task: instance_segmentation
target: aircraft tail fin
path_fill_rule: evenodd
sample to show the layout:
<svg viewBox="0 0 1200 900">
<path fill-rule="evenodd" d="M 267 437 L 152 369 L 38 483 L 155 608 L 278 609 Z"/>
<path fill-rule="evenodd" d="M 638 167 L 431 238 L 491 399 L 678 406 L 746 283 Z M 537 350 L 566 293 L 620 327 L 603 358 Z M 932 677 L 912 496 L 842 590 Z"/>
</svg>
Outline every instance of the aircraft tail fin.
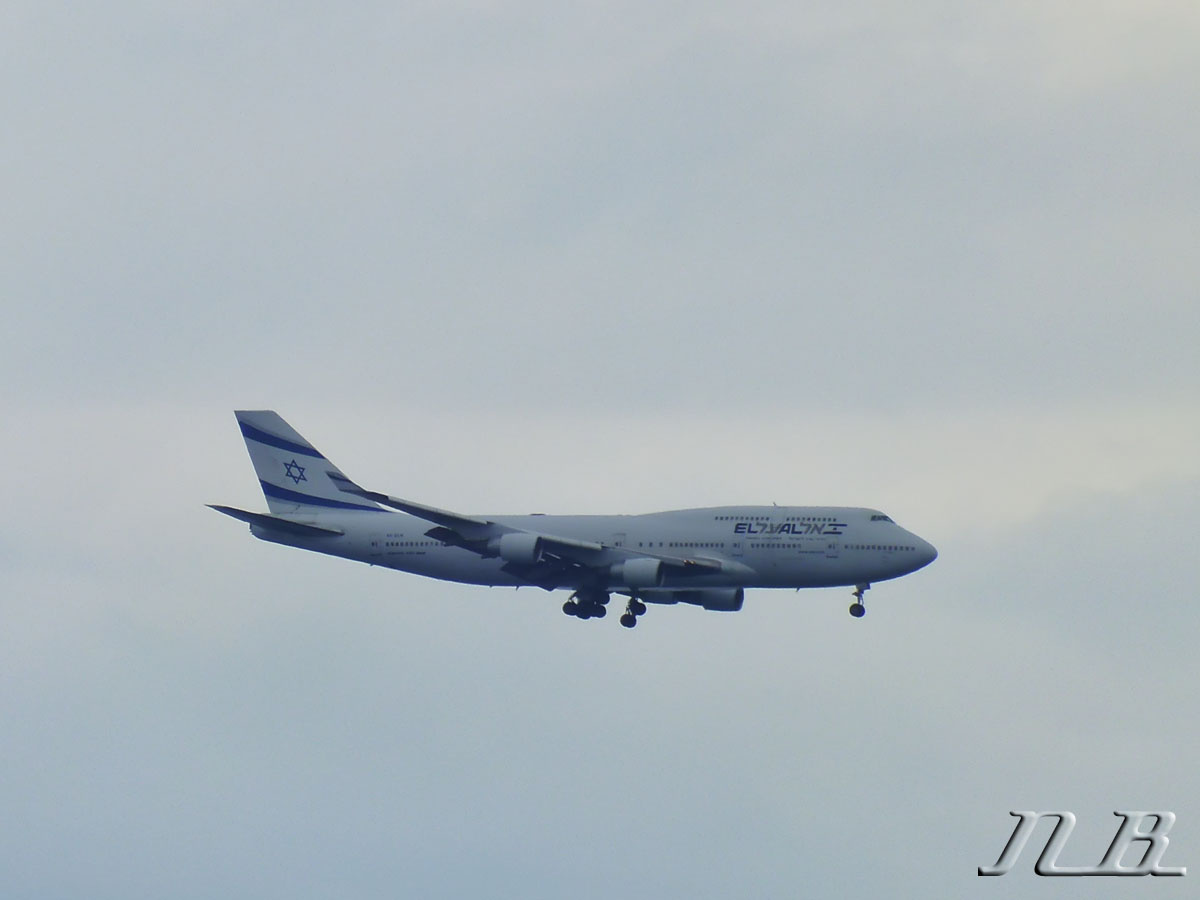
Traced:
<svg viewBox="0 0 1200 900">
<path fill-rule="evenodd" d="M 349 481 L 344 474 L 275 412 L 270 410 L 247 411 L 239 410 L 235 414 L 269 509 L 273 514 L 314 513 L 348 510 L 369 511 L 383 511 L 382 507 L 367 499 L 347 494 L 338 486 Z"/>
</svg>

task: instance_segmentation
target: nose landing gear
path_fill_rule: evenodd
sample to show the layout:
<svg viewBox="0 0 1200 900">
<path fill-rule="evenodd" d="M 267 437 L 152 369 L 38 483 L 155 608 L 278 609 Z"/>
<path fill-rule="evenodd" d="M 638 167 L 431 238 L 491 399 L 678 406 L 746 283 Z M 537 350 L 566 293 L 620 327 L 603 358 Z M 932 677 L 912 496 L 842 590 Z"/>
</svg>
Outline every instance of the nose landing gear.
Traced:
<svg viewBox="0 0 1200 900">
<path fill-rule="evenodd" d="M 857 599 L 849 608 L 850 614 L 856 618 L 860 618 L 864 616 L 866 612 L 865 604 L 863 602 L 864 596 L 864 592 L 870 588 L 870 584 L 858 584 L 852 595 Z"/>
</svg>

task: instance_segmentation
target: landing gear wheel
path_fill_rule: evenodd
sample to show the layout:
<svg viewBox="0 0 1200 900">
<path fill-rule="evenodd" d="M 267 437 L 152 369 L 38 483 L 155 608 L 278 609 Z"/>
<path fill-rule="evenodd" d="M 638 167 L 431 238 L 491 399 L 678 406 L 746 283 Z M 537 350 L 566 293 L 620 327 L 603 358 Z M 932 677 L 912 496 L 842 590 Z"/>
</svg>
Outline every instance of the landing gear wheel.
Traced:
<svg viewBox="0 0 1200 900">
<path fill-rule="evenodd" d="M 853 595 L 856 599 L 854 603 L 849 607 L 849 611 L 852 616 L 856 618 L 860 618 L 864 616 L 866 611 L 863 600 L 865 591 L 871 588 L 869 583 L 857 584 Z"/>
<path fill-rule="evenodd" d="M 635 596 L 637 595 L 631 595 L 626 608 L 625 613 L 621 616 L 620 621 L 623 626 L 627 628 L 632 628 L 636 626 L 638 618 L 646 612 L 646 605 Z"/>
<path fill-rule="evenodd" d="M 596 618 L 603 618 L 607 612 L 605 606 L 609 601 L 610 597 L 607 591 L 597 589 L 588 588 L 575 591 L 563 606 L 563 612 L 581 619 Z"/>
</svg>

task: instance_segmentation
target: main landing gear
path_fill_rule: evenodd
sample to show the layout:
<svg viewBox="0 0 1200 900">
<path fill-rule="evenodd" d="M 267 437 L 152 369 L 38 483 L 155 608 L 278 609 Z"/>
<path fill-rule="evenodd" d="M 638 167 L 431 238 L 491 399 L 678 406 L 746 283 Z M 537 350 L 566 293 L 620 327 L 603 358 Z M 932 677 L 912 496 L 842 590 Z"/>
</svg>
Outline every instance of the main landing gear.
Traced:
<svg viewBox="0 0 1200 900">
<path fill-rule="evenodd" d="M 610 596 L 607 591 L 596 589 L 582 589 L 572 594 L 562 607 L 564 614 L 582 619 L 606 617 Z M 628 629 L 636 626 L 638 618 L 646 612 L 646 605 L 635 597 L 631 597 L 619 622 Z"/>
<path fill-rule="evenodd" d="M 852 595 L 857 599 L 849 608 L 850 614 L 856 618 L 860 618 L 865 615 L 866 609 L 863 600 L 864 592 L 870 588 L 870 584 L 858 584 Z"/>
<path fill-rule="evenodd" d="M 632 628 L 636 626 L 639 616 L 643 615 L 646 611 L 646 605 L 635 597 L 631 597 L 627 605 L 626 612 L 621 616 L 620 621 L 621 625 L 627 628 Z"/>
<path fill-rule="evenodd" d="M 570 599 L 564 603 L 562 609 L 564 614 L 582 619 L 594 618 L 603 618 L 607 613 L 606 604 L 610 601 L 608 592 L 600 590 L 580 590 L 572 594 Z"/>
</svg>

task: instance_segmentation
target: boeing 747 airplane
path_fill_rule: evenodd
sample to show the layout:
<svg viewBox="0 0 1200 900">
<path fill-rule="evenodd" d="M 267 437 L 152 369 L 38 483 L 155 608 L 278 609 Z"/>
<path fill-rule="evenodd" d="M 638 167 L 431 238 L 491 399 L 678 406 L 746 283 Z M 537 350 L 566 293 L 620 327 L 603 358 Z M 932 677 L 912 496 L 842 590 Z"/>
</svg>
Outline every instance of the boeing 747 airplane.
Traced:
<svg viewBox="0 0 1200 900">
<path fill-rule="evenodd" d="M 938 555 L 933 546 L 875 509 L 836 507 L 727 506 L 631 515 L 465 515 L 364 489 L 353 482 L 273 411 L 236 411 L 236 416 L 270 513 L 252 512 L 216 504 L 211 508 L 249 524 L 251 533 L 260 539 L 448 581 L 493 586 L 572 590 L 562 612 L 581 619 L 604 617 L 612 594 L 628 598 L 620 624 L 632 629 L 649 604 L 691 604 L 713 611 L 740 611 L 746 588 L 800 588 L 854 586 L 851 616 L 865 615 L 864 593 L 872 583 L 907 575 L 931 563 Z"/>
</svg>

